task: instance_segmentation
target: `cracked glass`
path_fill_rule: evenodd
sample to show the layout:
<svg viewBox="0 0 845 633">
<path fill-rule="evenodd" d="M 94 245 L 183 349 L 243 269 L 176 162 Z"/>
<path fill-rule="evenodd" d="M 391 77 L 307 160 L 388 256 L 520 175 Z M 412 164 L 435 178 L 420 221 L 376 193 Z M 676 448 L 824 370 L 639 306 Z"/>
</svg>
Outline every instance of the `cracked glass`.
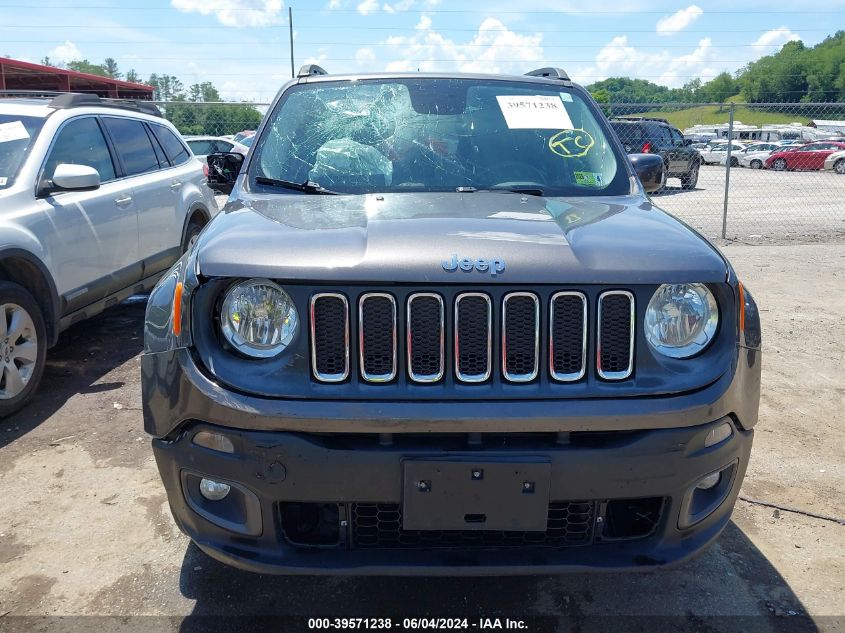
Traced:
<svg viewBox="0 0 845 633">
<path fill-rule="evenodd" d="M 256 146 L 257 159 L 252 163 L 251 184 L 258 191 L 297 193 L 256 184 L 255 177 L 297 183 L 312 183 L 336 193 L 427 192 L 527 189 L 546 196 L 622 195 L 630 192 L 628 175 L 608 138 L 609 128 L 598 120 L 601 115 L 577 91 L 546 83 L 476 79 L 404 78 L 305 83 L 290 88 L 278 102 Z M 512 107 L 564 109 L 552 118 L 545 112 L 525 112 L 520 118 L 504 116 L 507 103 Z M 531 120 L 537 120 L 542 127 L 532 128 Z"/>
</svg>

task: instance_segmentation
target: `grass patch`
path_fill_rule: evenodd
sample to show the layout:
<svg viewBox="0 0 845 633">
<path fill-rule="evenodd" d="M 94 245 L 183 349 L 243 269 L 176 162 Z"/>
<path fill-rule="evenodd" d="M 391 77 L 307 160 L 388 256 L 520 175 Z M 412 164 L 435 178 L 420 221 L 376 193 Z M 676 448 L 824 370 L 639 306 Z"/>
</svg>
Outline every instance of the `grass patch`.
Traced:
<svg viewBox="0 0 845 633">
<path fill-rule="evenodd" d="M 622 116 L 641 116 L 663 118 L 682 131 L 698 124 L 727 124 L 729 120 L 729 106 L 720 106 L 704 105 L 681 110 L 655 110 Z M 743 105 L 736 105 L 734 113 L 734 121 L 748 125 L 761 126 L 773 124 L 786 124 L 798 122 L 806 126 L 811 120 L 794 111 L 777 112 L 756 107 L 750 107 Z"/>
</svg>

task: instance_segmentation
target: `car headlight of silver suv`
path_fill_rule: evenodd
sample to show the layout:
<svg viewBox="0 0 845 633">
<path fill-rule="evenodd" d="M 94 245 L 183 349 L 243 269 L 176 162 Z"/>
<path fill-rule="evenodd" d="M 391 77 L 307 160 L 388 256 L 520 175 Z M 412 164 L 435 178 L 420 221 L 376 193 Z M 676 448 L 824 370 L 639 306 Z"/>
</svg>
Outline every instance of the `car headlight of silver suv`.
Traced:
<svg viewBox="0 0 845 633">
<path fill-rule="evenodd" d="M 649 303 L 646 311 L 644 325 L 646 339 L 651 347 L 660 354 L 673 358 L 687 358 L 695 355 L 704 350 L 712 340 L 717 329 L 719 317 L 718 307 L 714 296 L 704 284 L 698 283 L 662 284 L 654 294 Z"/>
<path fill-rule="evenodd" d="M 291 297 L 278 285 L 268 279 L 251 279 L 237 284 L 229 289 L 222 304 L 221 317 L 221 329 L 227 341 L 238 351 L 248 356 L 256 358 L 270 358 L 282 352 L 291 342 L 298 328 L 298 315 Z"/>
</svg>

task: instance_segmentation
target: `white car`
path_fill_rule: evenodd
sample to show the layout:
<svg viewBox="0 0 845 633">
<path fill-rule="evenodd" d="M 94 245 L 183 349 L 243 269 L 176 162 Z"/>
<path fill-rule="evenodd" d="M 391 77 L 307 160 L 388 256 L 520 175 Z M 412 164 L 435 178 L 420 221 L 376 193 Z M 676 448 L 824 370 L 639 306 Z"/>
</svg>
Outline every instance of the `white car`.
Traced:
<svg viewBox="0 0 845 633">
<path fill-rule="evenodd" d="M 739 150 L 732 150 L 731 157 L 731 165 L 734 167 L 738 166 L 756 169 L 762 169 L 765 159 L 771 152 L 782 148 L 781 144 L 774 142 L 759 142 L 747 146 Z M 727 153 L 725 153 L 720 160 L 720 164 L 725 165 L 727 160 Z"/>
<path fill-rule="evenodd" d="M 830 170 L 840 175 L 845 175 L 845 150 L 831 153 L 825 160 L 824 165 L 824 170 Z"/>
<path fill-rule="evenodd" d="M 207 155 L 220 152 L 229 153 L 238 153 L 245 156 L 249 149 L 246 145 L 224 137 L 212 136 L 185 136 L 184 139 L 194 154 L 201 162 L 205 163 Z"/>
<path fill-rule="evenodd" d="M 0 357 L 0 418 L 15 412 L 32 398 L 44 371 L 46 350 L 55 344 L 61 331 L 136 293 L 149 291 L 164 272 L 176 262 L 218 210 L 214 195 L 205 182 L 203 171 L 171 123 L 165 120 L 154 105 L 142 102 L 116 104 L 92 95 L 65 93 L 52 99 L 0 99 Z"/>
<path fill-rule="evenodd" d="M 726 142 L 708 144 L 707 148 L 700 149 L 699 151 L 701 158 L 703 164 L 716 164 L 723 163 L 727 153 L 728 143 Z M 744 145 L 734 142 L 732 145 L 732 153 L 740 151 L 744 149 Z"/>
</svg>

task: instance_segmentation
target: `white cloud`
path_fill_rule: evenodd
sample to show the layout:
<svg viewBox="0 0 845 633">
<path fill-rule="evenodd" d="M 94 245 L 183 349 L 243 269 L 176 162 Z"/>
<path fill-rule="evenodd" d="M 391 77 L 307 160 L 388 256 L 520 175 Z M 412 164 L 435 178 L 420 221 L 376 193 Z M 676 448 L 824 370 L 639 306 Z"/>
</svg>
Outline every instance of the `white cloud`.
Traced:
<svg viewBox="0 0 845 633">
<path fill-rule="evenodd" d="M 385 66 L 387 71 L 413 71 L 418 69 L 424 72 L 457 69 L 464 72 L 521 73 L 525 71 L 526 64 L 541 61 L 544 57 L 541 34 L 528 35 L 511 32 L 500 20 L 490 17 L 486 18 L 470 41 L 461 43 L 445 37 L 431 28 L 431 21 L 423 17 L 417 26 L 419 31 L 411 36 L 390 36 L 384 44 L 397 56 Z"/>
<path fill-rule="evenodd" d="M 203 15 L 214 15 L 221 24 L 232 27 L 264 27 L 279 23 L 283 6 L 282 0 L 171 0 L 171 6 L 183 12 L 190 13 L 199 13 Z"/>
<path fill-rule="evenodd" d="M 330 0 L 329 4 L 328 5 L 328 9 L 332 9 L 333 10 L 342 8 L 343 4 L 342 0 Z"/>
<path fill-rule="evenodd" d="M 695 4 L 678 11 L 672 15 L 661 18 L 657 23 L 656 28 L 657 33 L 661 35 L 671 35 L 684 30 L 699 18 L 703 14 L 703 10 Z"/>
<path fill-rule="evenodd" d="M 362 15 L 367 15 L 374 12 L 378 10 L 379 8 L 378 0 L 364 0 L 357 5 L 357 11 Z"/>
<path fill-rule="evenodd" d="M 355 54 L 355 60 L 361 69 L 365 71 L 370 71 L 374 70 L 373 66 L 376 61 L 376 55 L 372 48 L 365 47 L 357 50 Z"/>
<path fill-rule="evenodd" d="M 389 13 L 402 12 L 410 10 L 415 4 L 415 0 L 400 0 L 392 4 L 385 3 L 382 8 L 385 12 Z"/>
<path fill-rule="evenodd" d="M 71 61 L 83 59 L 83 56 L 77 45 L 69 40 L 66 40 L 64 43 L 57 46 L 48 52 L 48 57 L 54 62 L 66 63 Z"/>
<path fill-rule="evenodd" d="M 751 45 L 754 50 L 760 54 L 774 54 L 784 44 L 789 41 L 795 41 L 800 40 L 800 37 L 785 26 L 770 30 L 764 33 Z"/>
<path fill-rule="evenodd" d="M 595 65 L 573 72 L 573 76 L 584 84 L 589 84 L 613 76 L 627 76 L 644 79 L 673 87 L 679 87 L 694 77 L 700 77 L 704 82 L 720 72 L 711 39 L 705 38 L 699 41 L 697 47 L 690 52 L 675 56 L 666 51 L 656 51 L 640 49 L 630 45 L 625 35 L 615 37 L 597 53 Z"/>
<path fill-rule="evenodd" d="M 422 15 L 419 22 L 415 28 L 418 30 L 428 30 L 432 25 L 432 21 L 430 17 L 425 15 Z"/>
</svg>

